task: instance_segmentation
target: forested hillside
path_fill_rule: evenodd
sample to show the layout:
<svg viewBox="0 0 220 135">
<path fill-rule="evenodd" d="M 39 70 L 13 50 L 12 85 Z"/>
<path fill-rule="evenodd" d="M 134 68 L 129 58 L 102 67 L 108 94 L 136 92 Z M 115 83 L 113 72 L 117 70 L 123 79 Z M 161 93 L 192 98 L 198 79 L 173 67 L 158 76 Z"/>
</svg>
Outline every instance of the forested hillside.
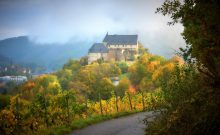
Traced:
<svg viewBox="0 0 220 135">
<path fill-rule="evenodd" d="M 150 53 L 146 48 L 139 46 L 139 56 L 133 61 L 116 61 L 104 62 L 102 58 L 88 65 L 87 57 L 83 57 L 78 60 L 72 59 L 66 62 L 62 61 L 63 65 L 61 69 L 53 73 L 41 75 L 15 87 L 10 93 L 0 95 L 0 135 L 30 134 L 37 135 L 56 135 L 65 134 L 77 129 L 102 121 L 142 111 L 151 111 L 158 112 L 145 119 L 147 135 L 220 135 L 220 67 L 220 4 L 219 0 L 165 0 L 162 6 L 156 9 L 156 13 L 170 16 L 172 21 L 167 23 L 172 26 L 180 22 L 184 27 L 182 35 L 187 45 L 179 50 L 176 56 L 169 59 L 156 55 Z M 61 64 L 54 59 L 54 53 L 65 59 L 72 50 L 65 49 L 60 46 L 54 50 L 47 46 L 43 46 L 38 50 L 36 46 L 25 45 L 26 50 L 19 52 L 14 51 L 10 55 L 0 48 L 2 54 L 1 59 L 5 60 L 18 58 L 19 63 L 30 58 L 37 62 L 48 63 L 42 59 L 46 57 L 54 64 Z M 26 43 L 28 38 L 22 37 L 21 44 Z M 9 43 L 13 44 L 13 48 L 19 49 L 16 43 Z M 6 44 L 7 40 L 0 42 Z M 81 51 L 76 49 L 77 52 L 82 53 Z M 175 40 L 175 36 L 171 39 Z"/>
<path fill-rule="evenodd" d="M 68 59 L 73 58 L 77 59 L 81 57 L 86 55 L 89 47 L 89 43 L 85 42 L 70 42 L 63 44 L 54 43 L 52 44 L 42 44 L 31 41 L 27 36 L 20 36 L 22 37 L 17 37 L 5 39 L 0 41 L 0 55 L 6 58 L 11 60 L 6 63 L 12 63 L 17 64 L 31 68 L 44 67 L 46 71 L 57 70 L 55 69 L 61 68 L 64 63 L 68 61 Z M 2 67 L 2 62 L 0 62 L 0 63 Z"/>
<path fill-rule="evenodd" d="M 14 89 L 14 91 L 9 95 L 1 95 L 0 132 L 3 134 L 12 134 L 16 133 L 29 134 L 33 133 L 40 134 L 51 134 L 57 131 L 56 129 L 69 130 L 81 127 L 77 122 L 94 119 L 88 123 L 92 123 L 98 119 L 104 119 L 119 115 L 122 113 L 127 113 L 161 108 L 165 105 L 164 98 L 161 88 L 161 79 L 168 77 L 173 70 L 179 66 L 184 64 L 183 60 L 177 56 L 169 60 L 159 56 L 148 53 L 144 48 L 141 55 L 134 63 L 118 62 L 103 62 L 99 60 L 88 66 L 84 58 L 78 61 L 76 60 L 71 60 L 65 64 L 62 69 L 52 74 L 43 75 L 29 81 Z M 119 85 L 114 85 L 112 81 L 113 77 L 119 77 Z"/>
</svg>

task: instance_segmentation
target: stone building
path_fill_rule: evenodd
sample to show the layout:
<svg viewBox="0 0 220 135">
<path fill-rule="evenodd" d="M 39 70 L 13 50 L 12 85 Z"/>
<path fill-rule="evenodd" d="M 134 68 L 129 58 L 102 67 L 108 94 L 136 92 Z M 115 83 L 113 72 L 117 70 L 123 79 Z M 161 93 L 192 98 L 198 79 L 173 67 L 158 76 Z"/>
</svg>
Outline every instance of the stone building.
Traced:
<svg viewBox="0 0 220 135">
<path fill-rule="evenodd" d="M 103 43 L 96 43 L 89 49 L 88 56 L 88 62 L 89 64 L 99 59 L 103 59 L 105 61 L 131 61 L 135 59 L 135 58 L 138 54 L 138 35 L 108 35 L 108 32 L 102 42 Z"/>
<path fill-rule="evenodd" d="M 107 47 L 102 43 L 94 43 L 90 49 L 89 48 L 88 59 L 88 64 L 90 64 L 94 61 L 98 60 L 99 59 L 104 59 L 102 60 L 107 61 L 108 59 L 108 53 L 109 51 Z"/>
</svg>

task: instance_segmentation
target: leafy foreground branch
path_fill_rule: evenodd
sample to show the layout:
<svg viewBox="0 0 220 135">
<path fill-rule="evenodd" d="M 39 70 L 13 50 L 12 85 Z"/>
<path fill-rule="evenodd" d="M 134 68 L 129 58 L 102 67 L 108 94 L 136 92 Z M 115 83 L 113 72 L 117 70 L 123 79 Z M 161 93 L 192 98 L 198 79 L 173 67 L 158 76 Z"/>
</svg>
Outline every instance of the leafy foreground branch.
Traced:
<svg viewBox="0 0 220 135">
<path fill-rule="evenodd" d="M 156 118 L 154 122 L 150 123 L 146 131 L 146 135 L 207 135 L 216 135 L 220 133 L 220 112 L 219 114 L 220 106 L 220 93 L 219 89 L 214 89 L 211 87 L 204 85 L 204 81 L 201 78 L 200 74 L 191 67 L 186 67 L 182 69 L 177 69 L 173 74 L 170 80 L 163 86 L 162 90 L 165 96 L 165 101 L 167 102 L 166 109 L 163 113 Z"/>
<path fill-rule="evenodd" d="M 184 27 L 184 30 L 182 34 L 187 44 L 186 48 L 180 48 L 181 54 L 188 63 L 184 68 L 176 70 L 168 81 L 163 81 L 165 82 L 162 88 L 165 96 L 165 100 L 167 104 L 167 111 L 158 117 L 156 121 L 150 124 L 146 131 L 148 135 L 220 135 L 220 57 L 220 18 L 219 14 L 220 10 L 220 4 L 219 0 L 186 0 L 182 1 L 178 0 L 166 0 L 161 7 L 156 10 L 164 15 L 169 15 L 173 21 L 168 24 L 174 24 L 178 22 L 182 23 Z"/>
</svg>

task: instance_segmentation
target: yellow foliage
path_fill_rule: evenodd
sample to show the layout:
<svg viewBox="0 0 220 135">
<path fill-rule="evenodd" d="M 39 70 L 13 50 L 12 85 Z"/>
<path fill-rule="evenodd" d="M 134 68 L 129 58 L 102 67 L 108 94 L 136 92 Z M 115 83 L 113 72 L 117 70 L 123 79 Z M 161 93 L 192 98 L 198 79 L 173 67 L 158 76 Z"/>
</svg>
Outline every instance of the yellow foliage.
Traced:
<svg viewBox="0 0 220 135">
<path fill-rule="evenodd" d="M 2 110 L 0 114 L 0 127 L 1 127 L 0 131 L 2 130 L 3 133 L 7 135 L 12 134 L 14 132 L 16 124 L 17 124 L 17 120 L 16 120 L 15 116 L 11 110 L 5 110 L 7 109 L 3 110 Z"/>
</svg>

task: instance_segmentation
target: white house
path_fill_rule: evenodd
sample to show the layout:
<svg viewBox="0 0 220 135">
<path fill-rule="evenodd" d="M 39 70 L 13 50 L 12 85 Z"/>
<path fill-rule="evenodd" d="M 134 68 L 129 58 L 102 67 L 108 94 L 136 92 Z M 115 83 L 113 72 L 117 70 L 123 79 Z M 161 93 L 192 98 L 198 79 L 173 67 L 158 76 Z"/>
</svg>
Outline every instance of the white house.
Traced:
<svg viewBox="0 0 220 135">
<path fill-rule="evenodd" d="M 27 82 L 27 77 L 25 76 L 2 76 L 1 78 L 0 76 L 0 80 L 6 83 L 12 81 L 18 84 L 21 83 L 25 82 L 26 80 Z"/>
</svg>

